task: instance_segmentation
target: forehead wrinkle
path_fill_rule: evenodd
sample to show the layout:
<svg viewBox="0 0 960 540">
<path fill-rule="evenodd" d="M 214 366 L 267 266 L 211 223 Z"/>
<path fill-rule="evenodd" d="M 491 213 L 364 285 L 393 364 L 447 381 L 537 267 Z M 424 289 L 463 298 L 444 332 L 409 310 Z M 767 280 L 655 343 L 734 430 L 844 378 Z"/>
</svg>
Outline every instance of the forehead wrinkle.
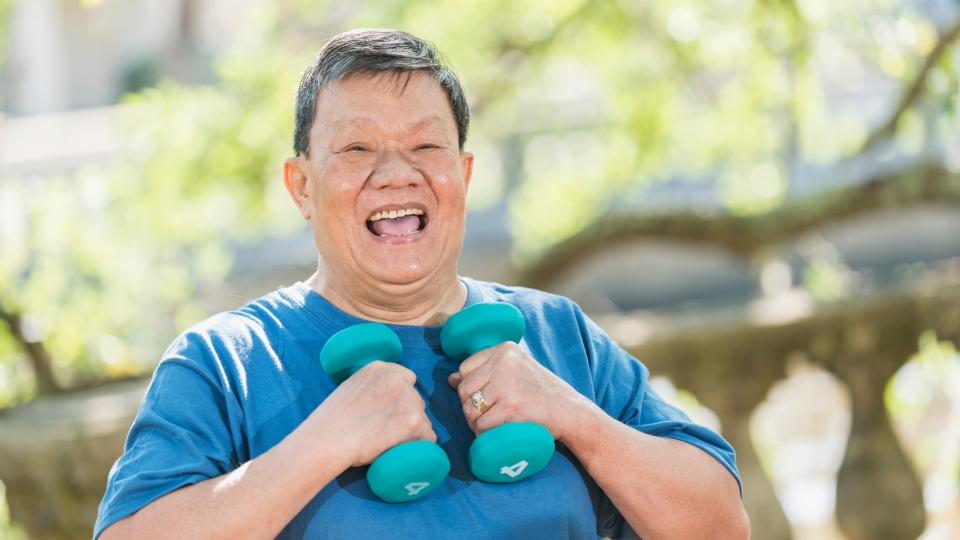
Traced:
<svg viewBox="0 0 960 540">
<path fill-rule="evenodd" d="M 439 114 L 432 114 L 431 115 L 409 124 L 407 129 L 411 132 L 414 132 L 436 124 L 442 125 L 443 121 Z"/>
<path fill-rule="evenodd" d="M 338 131 L 344 128 L 351 127 L 363 130 L 368 129 L 375 129 L 379 128 L 377 120 L 371 117 L 361 116 L 360 117 L 344 118 L 338 119 L 333 122 L 331 127 Z M 438 125 L 442 126 L 443 120 L 439 114 L 432 114 L 418 120 L 408 123 L 405 128 L 405 133 L 414 133 L 424 129 Z M 394 127 L 391 122 L 390 128 Z"/>
</svg>

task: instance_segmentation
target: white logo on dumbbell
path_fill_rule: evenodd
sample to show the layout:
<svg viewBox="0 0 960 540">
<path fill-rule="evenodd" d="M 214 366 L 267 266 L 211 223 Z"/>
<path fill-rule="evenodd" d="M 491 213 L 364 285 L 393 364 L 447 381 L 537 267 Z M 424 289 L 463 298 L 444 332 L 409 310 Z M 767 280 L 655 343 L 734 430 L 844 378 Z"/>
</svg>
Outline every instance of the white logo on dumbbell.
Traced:
<svg viewBox="0 0 960 540">
<path fill-rule="evenodd" d="M 508 476 L 514 478 L 520 475 L 525 470 L 529 463 L 525 460 L 520 461 L 510 466 L 505 466 L 500 468 L 500 473 Z"/>
<path fill-rule="evenodd" d="M 404 489 L 408 492 L 408 496 L 414 496 L 418 494 L 423 490 L 430 486 L 430 482 L 412 482 L 404 486 Z"/>
</svg>

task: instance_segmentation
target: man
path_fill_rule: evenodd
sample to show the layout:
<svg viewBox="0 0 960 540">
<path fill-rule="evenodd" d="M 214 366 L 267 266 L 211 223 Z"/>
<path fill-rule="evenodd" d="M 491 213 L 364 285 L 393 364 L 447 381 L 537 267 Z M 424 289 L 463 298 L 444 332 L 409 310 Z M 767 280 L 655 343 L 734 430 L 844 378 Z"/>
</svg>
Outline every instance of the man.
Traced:
<svg viewBox="0 0 960 540">
<path fill-rule="evenodd" d="M 321 263 L 311 278 L 198 324 L 181 335 L 164 354 L 121 457 L 112 470 L 95 531 L 101 538 L 301 538 L 354 537 L 580 538 L 637 533 L 645 538 L 747 538 L 750 526 L 741 503 L 732 447 L 717 435 L 693 423 L 649 389 L 646 369 L 613 342 L 569 300 L 537 291 L 481 282 L 458 276 L 457 259 L 461 249 L 473 156 L 463 150 L 470 118 L 460 84 L 430 45 L 412 35 L 392 30 L 358 30 L 339 35 L 326 45 L 303 75 L 297 97 L 295 155 L 284 163 L 284 181 L 293 201 L 311 226 Z M 557 440 L 558 451 L 545 470 L 517 484 L 487 484 L 470 475 L 465 456 L 475 435 L 508 421 L 531 421 L 544 425 Z M 409 504 L 389 504 L 372 497 L 360 468 L 397 443 L 421 439 L 439 442 L 452 461 L 451 476 L 431 495 Z M 457 366 L 438 347 L 440 327 L 450 314 L 481 301 L 510 302 L 519 308 L 528 322 L 524 346 L 509 343 L 481 351 Z M 337 387 L 323 374 L 316 354 L 336 331 L 364 321 L 386 322 L 399 335 L 405 350 L 399 364 L 370 363 Z M 470 399 L 481 390 L 488 406 L 483 413 Z"/>
</svg>

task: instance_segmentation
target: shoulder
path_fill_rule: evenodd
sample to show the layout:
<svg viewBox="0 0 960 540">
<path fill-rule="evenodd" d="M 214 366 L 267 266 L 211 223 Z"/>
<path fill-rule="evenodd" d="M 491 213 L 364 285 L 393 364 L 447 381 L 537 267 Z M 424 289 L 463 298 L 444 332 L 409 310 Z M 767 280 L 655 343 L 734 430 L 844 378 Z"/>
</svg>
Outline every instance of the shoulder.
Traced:
<svg viewBox="0 0 960 540">
<path fill-rule="evenodd" d="M 556 315 L 565 313 L 578 316 L 582 314 L 580 307 L 572 300 L 564 296 L 531 288 L 507 285 L 495 282 L 477 280 L 470 278 L 463 278 L 470 285 L 475 286 L 480 295 L 481 302 L 504 302 L 512 304 L 520 309 L 526 314 L 526 312 Z"/>
<path fill-rule="evenodd" d="M 576 345 L 583 348 L 590 354 L 601 353 L 615 346 L 614 342 L 604 330 L 584 312 L 580 306 L 573 300 L 564 296 L 535 289 L 464 278 L 469 281 L 467 286 L 475 286 L 479 294 L 481 302 L 506 302 L 514 305 L 521 311 L 528 324 L 528 329 L 545 338 L 553 338 L 553 341 L 566 347 Z"/>
<path fill-rule="evenodd" d="M 529 338 L 536 336 L 550 342 L 567 346 L 576 344 L 583 348 L 603 334 L 601 330 L 587 317 L 578 304 L 564 296 L 526 287 L 511 286 L 493 282 L 471 280 L 468 284 L 476 287 L 480 302 L 503 302 L 512 304 L 520 310 L 526 321 Z"/>
<path fill-rule="evenodd" d="M 286 287 L 249 301 L 237 309 L 218 313 L 192 325 L 178 335 L 164 353 L 160 367 L 169 362 L 185 362 L 216 370 L 221 378 L 226 378 L 226 374 L 249 362 L 251 358 L 266 354 L 274 358 L 279 357 L 283 350 L 285 321 L 300 307 L 295 292 L 291 292 L 292 287 Z"/>
</svg>

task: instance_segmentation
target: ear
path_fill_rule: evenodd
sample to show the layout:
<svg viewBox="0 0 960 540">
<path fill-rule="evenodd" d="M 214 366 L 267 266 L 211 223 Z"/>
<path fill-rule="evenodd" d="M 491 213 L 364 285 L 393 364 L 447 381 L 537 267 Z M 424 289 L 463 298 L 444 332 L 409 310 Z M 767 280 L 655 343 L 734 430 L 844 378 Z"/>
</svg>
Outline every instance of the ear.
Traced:
<svg viewBox="0 0 960 540">
<path fill-rule="evenodd" d="M 310 196 L 307 187 L 308 179 L 305 160 L 302 156 L 291 157 L 286 159 L 283 166 L 285 186 L 294 203 L 298 207 L 305 220 L 311 219 L 310 210 Z"/>
<path fill-rule="evenodd" d="M 462 151 L 460 156 L 463 173 L 465 193 L 468 191 L 472 175 L 472 170 L 474 157 L 472 153 L 468 151 Z"/>
</svg>

